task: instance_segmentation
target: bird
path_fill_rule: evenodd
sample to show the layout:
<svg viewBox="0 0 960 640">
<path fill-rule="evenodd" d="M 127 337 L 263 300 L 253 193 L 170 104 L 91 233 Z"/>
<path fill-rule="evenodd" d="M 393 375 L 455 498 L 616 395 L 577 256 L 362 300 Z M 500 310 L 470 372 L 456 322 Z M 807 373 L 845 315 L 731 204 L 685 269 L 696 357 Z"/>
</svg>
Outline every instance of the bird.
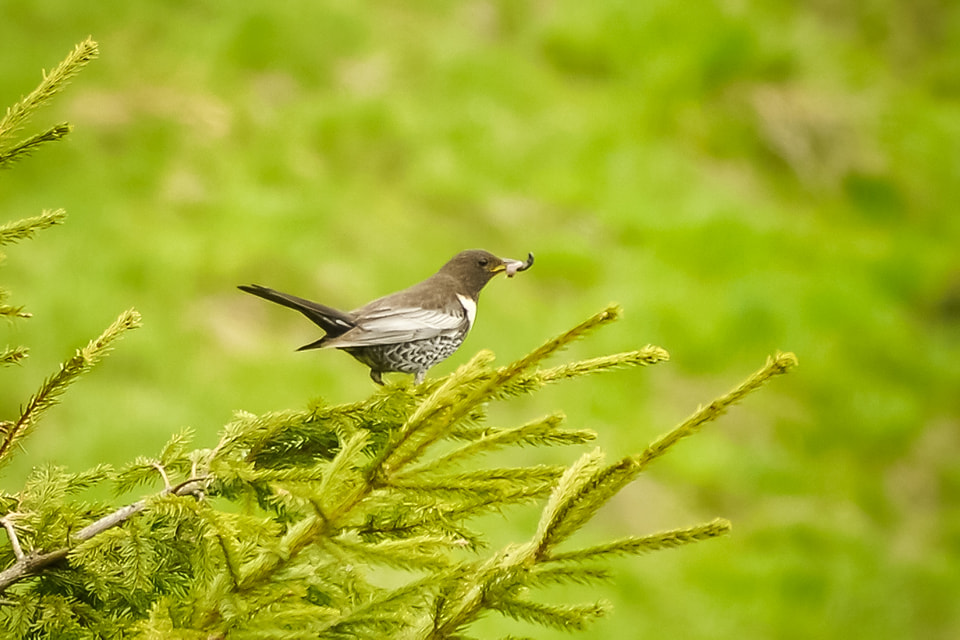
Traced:
<svg viewBox="0 0 960 640">
<path fill-rule="evenodd" d="M 415 385 L 421 384 L 430 368 L 450 356 L 461 345 L 476 319 L 478 297 L 484 286 L 496 275 L 502 272 L 510 277 L 533 266 L 534 255 L 529 253 L 526 261 L 499 258 L 488 251 L 476 249 L 459 252 L 429 278 L 405 289 L 376 299 L 352 311 L 345 311 L 256 284 L 238 286 L 240 290 L 300 312 L 326 332 L 322 338 L 301 347 L 297 351 L 326 348 L 339 348 L 370 368 L 370 377 L 376 384 L 383 385 L 382 374 L 390 372 L 413 373 Z"/>
</svg>

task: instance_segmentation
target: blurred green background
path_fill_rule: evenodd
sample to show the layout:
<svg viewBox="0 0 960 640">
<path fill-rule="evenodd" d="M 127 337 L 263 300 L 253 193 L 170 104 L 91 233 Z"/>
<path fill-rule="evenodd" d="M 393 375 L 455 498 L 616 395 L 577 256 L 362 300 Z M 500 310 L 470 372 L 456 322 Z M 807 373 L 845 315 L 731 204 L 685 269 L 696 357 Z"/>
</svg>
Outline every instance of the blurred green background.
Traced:
<svg viewBox="0 0 960 640">
<path fill-rule="evenodd" d="M 2 475 L 2 487 L 16 489 L 31 466 L 48 460 L 76 469 L 154 454 L 171 433 L 190 425 L 206 447 L 233 412 L 302 407 L 309 398 L 349 402 L 373 391 L 364 367 L 342 353 L 293 353 L 319 335 L 304 318 L 236 291 L 237 283 L 258 282 L 348 309 L 422 279 L 460 249 L 481 247 L 511 258 L 537 254 L 537 266 L 512 281 L 496 280 L 484 292 L 477 326 L 462 350 L 432 373 L 447 373 L 482 347 L 513 359 L 614 300 L 625 306 L 626 318 L 563 356 L 586 357 L 655 343 L 672 353 L 669 364 L 578 381 L 493 409 L 493 422 L 511 426 L 557 408 L 567 412 L 571 426 L 594 428 L 610 457 L 628 455 L 757 368 L 777 349 L 796 351 L 802 365 L 671 454 L 592 522 L 580 540 L 639 534 L 726 516 L 735 523 L 732 537 L 621 562 L 609 588 L 547 593 L 560 602 L 606 597 L 617 607 L 586 638 L 960 638 L 960 11 L 948 0 L 637 2 L 522 1 L 416 2 L 31 2 L 1 2 L 0 106 L 11 105 L 89 33 L 101 44 L 101 55 L 33 125 L 72 121 L 75 133 L 0 175 L 2 221 L 63 206 L 69 222 L 11 250 L 0 278 L 35 318 L 5 327 L 2 340 L 33 348 L 25 365 L 0 372 L 0 417 L 9 417 L 57 364 L 131 305 L 143 313 L 146 326 L 125 338 L 114 355 L 73 389 Z M 529 509 L 495 522 L 495 543 L 529 537 L 537 514 Z M 488 638 L 511 631 L 543 638 L 569 637 L 489 617 L 474 631 Z M 571 462 L 579 451 L 527 451 L 524 458 Z"/>
</svg>

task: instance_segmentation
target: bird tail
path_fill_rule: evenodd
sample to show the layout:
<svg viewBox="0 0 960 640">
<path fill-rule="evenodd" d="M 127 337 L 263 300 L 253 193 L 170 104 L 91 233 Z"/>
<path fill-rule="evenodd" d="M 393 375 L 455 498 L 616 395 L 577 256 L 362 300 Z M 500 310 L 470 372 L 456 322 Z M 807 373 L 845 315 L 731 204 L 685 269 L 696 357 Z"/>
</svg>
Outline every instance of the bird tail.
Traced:
<svg viewBox="0 0 960 640">
<path fill-rule="evenodd" d="M 320 339 L 308 344 L 302 346 L 297 348 L 296 351 L 303 351 L 313 349 L 321 348 L 325 346 L 327 341 L 330 336 L 328 335 Z"/>
<path fill-rule="evenodd" d="M 239 289 L 267 300 L 298 311 L 323 329 L 328 335 L 320 340 L 305 346 L 300 349 L 319 348 L 323 340 L 340 335 L 355 327 L 355 323 L 349 314 L 334 308 L 258 285 L 240 285 Z"/>
</svg>

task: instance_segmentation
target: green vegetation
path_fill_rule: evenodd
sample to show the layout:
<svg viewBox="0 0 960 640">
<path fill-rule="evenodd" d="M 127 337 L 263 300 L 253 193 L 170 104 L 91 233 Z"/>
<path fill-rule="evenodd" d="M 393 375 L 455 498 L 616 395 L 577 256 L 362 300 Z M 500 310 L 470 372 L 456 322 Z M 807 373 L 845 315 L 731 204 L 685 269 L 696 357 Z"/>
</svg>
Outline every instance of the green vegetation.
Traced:
<svg viewBox="0 0 960 640">
<path fill-rule="evenodd" d="M 373 390 L 362 368 L 341 353 L 297 354 L 292 349 L 314 337 L 310 324 L 247 301 L 233 286 L 253 280 L 347 308 L 419 280 L 461 248 L 482 247 L 507 256 L 537 255 L 536 267 L 511 282 L 494 282 L 483 294 L 477 326 L 460 353 L 432 374 L 443 376 L 486 347 L 508 362 L 614 299 L 626 309 L 624 320 L 570 353 L 575 359 L 660 343 L 673 355 L 653 376 L 631 370 L 578 381 L 491 410 L 491 424 L 519 424 L 561 407 L 573 426 L 593 429 L 610 458 L 641 451 L 651 439 L 779 347 L 796 351 L 804 365 L 788 383 L 775 385 L 616 497 L 581 534 L 604 540 L 724 515 L 735 523 L 733 536 L 678 552 L 620 561 L 609 596 L 615 612 L 592 628 L 607 637 L 949 638 L 960 630 L 955 594 L 960 590 L 960 440 L 959 219 L 952 210 L 960 200 L 959 9 L 949 3 L 828 5 L 821 3 L 379 3 L 355 8 L 333 3 L 100 3 L 90 6 L 40 0 L 5 8 L 0 104 L 13 104 L 82 37 L 93 33 L 104 54 L 39 120 L 75 124 L 70 136 L 0 174 L 3 223 L 62 206 L 72 219 L 10 252 L 2 283 L 35 317 L 12 326 L 10 343 L 31 345 L 31 358 L 0 371 L 0 416 L 13 416 L 54 368 L 131 305 L 143 313 L 144 326 L 55 409 L 4 472 L 3 489 L 16 490 L 33 466 L 51 462 L 75 471 L 156 454 L 172 433 L 191 425 L 198 446 L 211 446 L 236 408 L 256 413 L 302 406 L 312 396 L 335 404 L 362 400 Z M 527 540 L 539 513 L 519 509 L 489 523 L 494 544 Z M 578 455 L 526 451 L 523 463 L 571 464 Z M 577 589 L 560 586 L 555 601 L 572 602 Z M 491 637 L 499 621 L 482 620 Z"/>
</svg>

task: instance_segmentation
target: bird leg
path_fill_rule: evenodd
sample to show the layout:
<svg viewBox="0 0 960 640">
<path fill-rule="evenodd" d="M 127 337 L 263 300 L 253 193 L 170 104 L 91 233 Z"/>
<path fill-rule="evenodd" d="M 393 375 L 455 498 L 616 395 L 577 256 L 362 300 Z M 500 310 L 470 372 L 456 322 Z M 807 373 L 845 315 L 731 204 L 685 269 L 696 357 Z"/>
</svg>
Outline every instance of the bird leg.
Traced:
<svg viewBox="0 0 960 640">
<path fill-rule="evenodd" d="M 371 379 L 377 384 L 383 386 L 384 384 L 382 377 L 382 372 L 376 369 L 370 369 L 370 375 Z"/>
</svg>

